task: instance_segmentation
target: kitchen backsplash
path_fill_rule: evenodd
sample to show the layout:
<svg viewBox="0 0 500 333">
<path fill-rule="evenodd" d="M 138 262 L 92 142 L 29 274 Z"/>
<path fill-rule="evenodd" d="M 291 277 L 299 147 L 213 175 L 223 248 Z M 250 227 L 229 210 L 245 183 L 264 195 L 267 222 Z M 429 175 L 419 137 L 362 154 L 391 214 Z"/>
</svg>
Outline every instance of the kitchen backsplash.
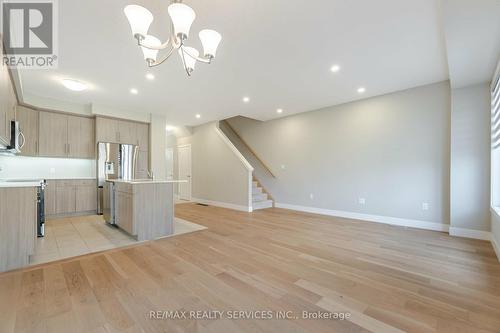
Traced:
<svg viewBox="0 0 500 333">
<path fill-rule="evenodd" d="M 0 156 L 0 179 L 29 179 L 34 178 L 53 179 L 92 178 L 96 178 L 96 160 L 78 159 L 52 158 L 27 157 L 17 156 L 13 157 L 7 156 Z"/>
</svg>

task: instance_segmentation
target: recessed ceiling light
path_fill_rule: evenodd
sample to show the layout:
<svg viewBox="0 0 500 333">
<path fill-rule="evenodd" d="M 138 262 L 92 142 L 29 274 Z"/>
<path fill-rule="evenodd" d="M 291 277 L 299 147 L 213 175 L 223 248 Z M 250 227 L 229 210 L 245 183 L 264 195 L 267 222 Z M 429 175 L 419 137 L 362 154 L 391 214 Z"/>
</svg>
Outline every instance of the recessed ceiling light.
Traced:
<svg viewBox="0 0 500 333">
<path fill-rule="evenodd" d="M 74 91 L 83 91 L 89 88 L 88 87 L 85 83 L 76 80 L 70 79 L 64 79 L 60 82 L 68 89 Z"/>
<path fill-rule="evenodd" d="M 201 118 L 201 115 L 200 114 L 196 114 L 195 116 L 197 119 Z"/>
<path fill-rule="evenodd" d="M 166 127 L 166 131 L 169 132 L 176 130 L 175 129 L 175 127 L 173 126 L 167 125 Z"/>
<path fill-rule="evenodd" d="M 250 98 L 248 97 L 243 97 L 243 101 L 244 103 L 248 103 L 250 100 Z"/>
<path fill-rule="evenodd" d="M 130 93 L 136 95 L 138 94 L 138 90 L 134 88 L 132 88 L 131 90 L 130 88 Z"/>
<path fill-rule="evenodd" d="M 154 80 L 155 78 L 155 76 L 151 73 L 147 73 L 146 76 L 147 79 L 150 80 Z"/>
<path fill-rule="evenodd" d="M 340 66 L 338 65 L 333 65 L 330 69 L 333 73 L 334 71 L 334 73 L 339 71 L 340 70 Z"/>
<path fill-rule="evenodd" d="M 283 111 L 283 109 L 280 108 L 275 111 L 279 114 L 281 114 Z"/>
<path fill-rule="evenodd" d="M 357 92 L 360 93 L 360 94 L 365 92 L 367 90 L 363 87 L 359 87 L 361 88 L 358 88 Z"/>
</svg>

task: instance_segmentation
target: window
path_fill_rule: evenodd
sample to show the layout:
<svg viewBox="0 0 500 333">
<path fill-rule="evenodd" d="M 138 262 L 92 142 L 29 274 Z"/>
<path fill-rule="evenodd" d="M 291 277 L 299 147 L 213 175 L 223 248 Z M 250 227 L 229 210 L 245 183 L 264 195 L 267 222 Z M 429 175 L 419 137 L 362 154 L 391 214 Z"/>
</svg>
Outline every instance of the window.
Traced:
<svg viewBox="0 0 500 333">
<path fill-rule="evenodd" d="M 491 158 L 491 204 L 497 213 L 500 213 L 500 61 L 492 82 L 491 89 Z"/>
</svg>

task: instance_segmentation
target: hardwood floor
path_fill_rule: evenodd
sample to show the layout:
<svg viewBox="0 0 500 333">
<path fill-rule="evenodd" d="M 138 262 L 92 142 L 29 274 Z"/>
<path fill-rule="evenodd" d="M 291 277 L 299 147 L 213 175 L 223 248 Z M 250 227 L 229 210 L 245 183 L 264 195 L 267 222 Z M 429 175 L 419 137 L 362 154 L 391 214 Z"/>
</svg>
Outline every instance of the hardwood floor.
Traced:
<svg viewBox="0 0 500 333">
<path fill-rule="evenodd" d="M 55 333 L 62 332 L 385 332 L 500 332 L 500 265 L 489 242 L 449 237 L 447 234 L 275 209 L 246 213 L 191 204 L 176 205 L 176 216 L 206 226 L 207 230 L 42 265 L 0 275 L 0 333 L 20 332 Z M 227 311 L 221 319 L 150 319 L 150 311 Z M 235 311 L 291 311 L 298 319 L 226 319 L 230 316 L 252 314 Z M 319 319 L 302 319 L 302 311 L 313 313 L 345 312 L 350 314 L 349 320 Z M 274 312 L 253 312 L 254 315 L 275 316 Z"/>
</svg>

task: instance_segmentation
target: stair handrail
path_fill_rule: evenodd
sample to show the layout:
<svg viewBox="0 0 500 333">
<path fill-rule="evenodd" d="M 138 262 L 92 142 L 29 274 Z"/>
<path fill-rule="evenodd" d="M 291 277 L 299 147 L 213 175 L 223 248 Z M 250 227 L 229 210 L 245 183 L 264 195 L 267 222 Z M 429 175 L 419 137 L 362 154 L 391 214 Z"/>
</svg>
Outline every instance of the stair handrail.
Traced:
<svg viewBox="0 0 500 333">
<path fill-rule="evenodd" d="M 228 121 L 224 120 L 220 121 L 223 122 L 233 133 L 245 146 L 255 157 L 273 178 L 277 178 L 275 174 L 273 173 L 271 169 L 247 143 L 237 132 L 231 125 Z"/>
</svg>

